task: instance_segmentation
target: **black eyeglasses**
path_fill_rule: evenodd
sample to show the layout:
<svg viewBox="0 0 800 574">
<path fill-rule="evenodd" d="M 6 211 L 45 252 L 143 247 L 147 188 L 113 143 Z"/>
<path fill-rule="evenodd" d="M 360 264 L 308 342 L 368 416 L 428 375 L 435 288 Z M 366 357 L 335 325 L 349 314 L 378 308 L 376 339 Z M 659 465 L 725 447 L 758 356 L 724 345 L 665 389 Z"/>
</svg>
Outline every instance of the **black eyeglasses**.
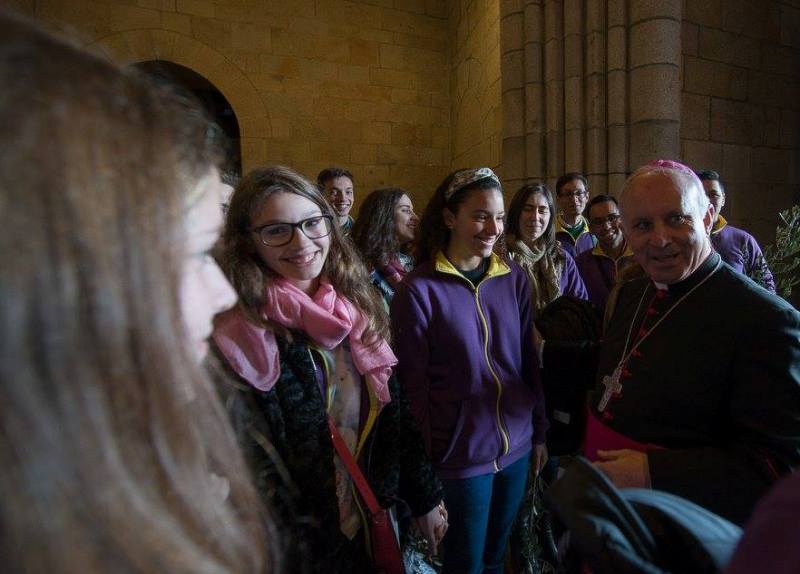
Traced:
<svg viewBox="0 0 800 574">
<path fill-rule="evenodd" d="M 570 197 L 574 197 L 580 199 L 584 198 L 584 197 L 588 196 L 589 192 L 588 190 L 578 191 L 580 190 L 572 191 L 563 191 L 558 193 L 558 196 L 563 198 Z"/>
<path fill-rule="evenodd" d="M 621 214 L 615 213 L 601 218 L 593 218 L 589 220 L 589 224 L 594 227 L 598 227 L 602 226 L 607 223 L 613 224 L 621 218 Z"/>
<path fill-rule="evenodd" d="M 294 236 L 295 227 L 300 229 L 304 235 L 310 239 L 319 239 L 328 236 L 332 230 L 332 216 L 328 215 L 317 215 L 295 223 L 282 222 L 268 224 L 251 229 L 250 231 L 258 234 L 261 242 L 266 246 L 277 247 L 285 245 L 291 242 Z"/>
</svg>

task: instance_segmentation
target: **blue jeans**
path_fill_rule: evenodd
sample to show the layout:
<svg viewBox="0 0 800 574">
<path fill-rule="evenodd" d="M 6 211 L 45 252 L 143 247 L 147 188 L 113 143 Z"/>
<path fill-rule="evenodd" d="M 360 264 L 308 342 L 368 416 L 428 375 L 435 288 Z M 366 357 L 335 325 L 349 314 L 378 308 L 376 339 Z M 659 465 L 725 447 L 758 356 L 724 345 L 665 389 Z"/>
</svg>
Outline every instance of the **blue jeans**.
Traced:
<svg viewBox="0 0 800 574">
<path fill-rule="evenodd" d="M 449 529 L 443 541 L 444 549 L 444 574 L 461 574 L 502 573 L 504 556 L 511 529 L 524 493 L 530 457 L 527 453 L 516 462 L 495 474 L 488 474 L 465 479 L 451 479 L 443 480 L 446 504 L 449 516 Z"/>
</svg>

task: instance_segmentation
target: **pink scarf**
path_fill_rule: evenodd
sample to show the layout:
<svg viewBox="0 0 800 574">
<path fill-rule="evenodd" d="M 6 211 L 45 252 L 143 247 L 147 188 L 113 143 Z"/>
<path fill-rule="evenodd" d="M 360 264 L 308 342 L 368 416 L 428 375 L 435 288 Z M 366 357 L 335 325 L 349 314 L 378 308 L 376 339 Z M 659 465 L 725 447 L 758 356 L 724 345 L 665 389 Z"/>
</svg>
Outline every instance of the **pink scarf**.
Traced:
<svg viewBox="0 0 800 574">
<path fill-rule="evenodd" d="M 339 295 L 327 279 L 323 278 L 316 293 L 310 297 L 282 277 L 265 286 L 266 301 L 261 311 L 262 315 L 288 328 L 303 331 L 318 345 L 326 349 L 334 349 L 348 336 L 354 365 L 372 389 L 382 406 L 390 401 L 388 381 L 397 359 L 386 341 L 379 337 L 369 344 L 362 339 L 368 322 L 365 316 L 347 299 Z M 274 332 L 247 321 L 240 309 L 235 308 L 218 317 L 213 339 L 234 370 L 255 388 L 266 392 L 272 388 L 280 376 L 280 361 Z"/>
<path fill-rule="evenodd" d="M 398 257 L 395 256 L 386 263 L 380 270 L 381 273 L 393 288 L 397 289 L 399 285 L 407 274 L 408 272 Z"/>
</svg>

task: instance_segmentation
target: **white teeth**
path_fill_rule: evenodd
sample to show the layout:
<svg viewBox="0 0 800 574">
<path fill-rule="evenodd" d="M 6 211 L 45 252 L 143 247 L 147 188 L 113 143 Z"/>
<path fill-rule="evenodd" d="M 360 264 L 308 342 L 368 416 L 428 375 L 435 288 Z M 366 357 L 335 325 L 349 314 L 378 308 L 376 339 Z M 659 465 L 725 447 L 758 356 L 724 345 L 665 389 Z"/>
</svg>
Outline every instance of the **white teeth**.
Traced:
<svg viewBox="0 0 800 574">
<path fill-rule="evenodd" d="M 287 258 L 288 261 L 292 263 L 297 265 L 301 265 L 306 264 L 312 261 L 316 256 L 316 252 L 309 254 L 295 257 L 291 258 Z"/>
</svg>

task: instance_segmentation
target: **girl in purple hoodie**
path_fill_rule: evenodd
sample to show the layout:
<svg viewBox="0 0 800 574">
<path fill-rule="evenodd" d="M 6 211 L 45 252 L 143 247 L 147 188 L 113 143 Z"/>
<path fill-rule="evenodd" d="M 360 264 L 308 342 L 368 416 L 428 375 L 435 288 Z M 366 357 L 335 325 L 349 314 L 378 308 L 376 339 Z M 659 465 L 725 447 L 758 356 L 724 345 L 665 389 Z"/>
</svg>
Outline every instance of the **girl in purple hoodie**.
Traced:
<svg viewBox="0 0 800 574">
<path fill-rule="evenodd" d="M 524 490 L 530 459 L 538 470 L 546 462 L 545 433 L 547 425 L 540 379 L 533 345 L 530 285 L 524 272 L 514 263 L 492 252 L 503 232 L 505 212 L 500 182 L 489 168 L 459 170 L 446 178 L 429 203 L 422 218 L 417 258 L 419 265 L 401 284 L 392 303 L 392 320 L 398 360 L 397 373 L 438 474 L 443 479 L 450 526 L 444 545 L 444 571 L 462 573 L 501 572 L 507 539 Z"/>
</svg>

